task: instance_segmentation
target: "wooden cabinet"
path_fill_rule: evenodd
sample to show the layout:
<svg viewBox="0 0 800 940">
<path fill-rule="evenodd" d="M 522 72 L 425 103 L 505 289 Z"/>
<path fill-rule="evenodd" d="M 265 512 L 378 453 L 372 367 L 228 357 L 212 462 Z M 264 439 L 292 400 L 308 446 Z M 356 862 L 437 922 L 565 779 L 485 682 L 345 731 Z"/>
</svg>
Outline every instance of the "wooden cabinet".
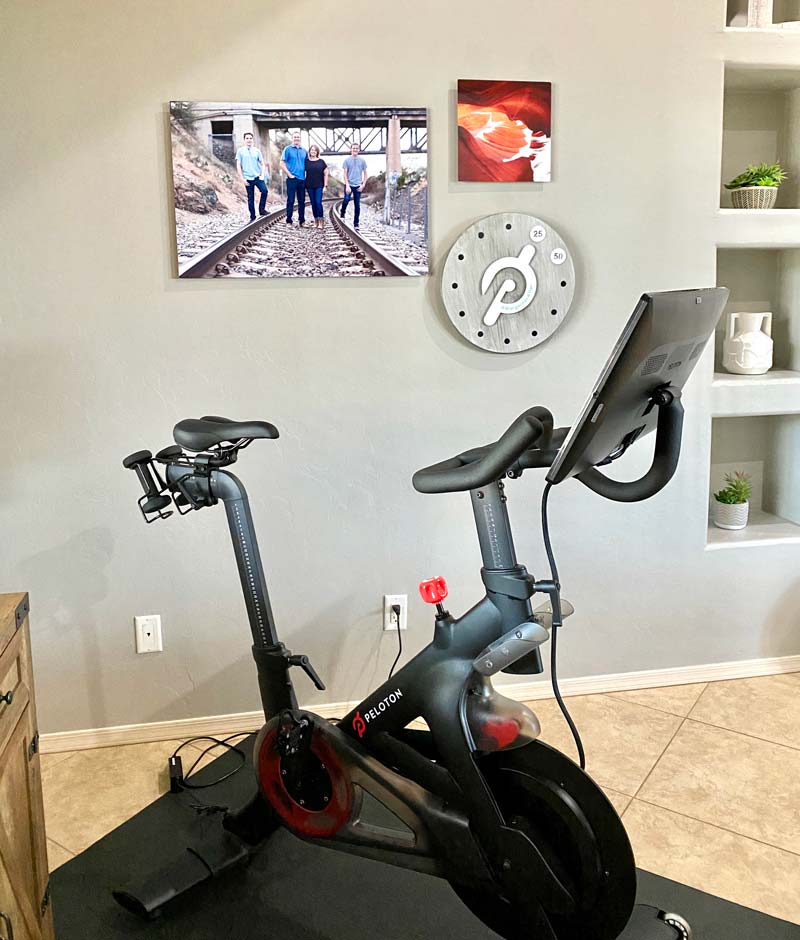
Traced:
<svg viewBox="0 0 800 940">
<path fill-rule="evenodd" d="M 27 594 L 0 594 L 0 940 L 53 940 L 54 936 L 48 889 L 48 870 L 41 787 L 41 775 L 30 652 Z"/>
</svg>

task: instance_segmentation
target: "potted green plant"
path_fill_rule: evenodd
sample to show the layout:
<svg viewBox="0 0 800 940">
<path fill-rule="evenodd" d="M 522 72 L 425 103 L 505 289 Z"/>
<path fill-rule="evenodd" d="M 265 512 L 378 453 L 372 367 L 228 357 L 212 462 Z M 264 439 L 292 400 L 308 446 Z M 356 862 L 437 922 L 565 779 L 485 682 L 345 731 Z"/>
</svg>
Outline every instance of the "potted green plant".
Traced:
<svg viewBox="0 0 800 940">
<path fill-rule="evenodd" d="M 749 511 L 749 502 L 752 492 L 752 485 L 750 476 L 743 472 L 737 471 L 725 475 L 726 486 L 714 495 L 713 514 L 713 522 L 717 527 L 730 530 L 743 529 L 747 526 Z"/>
<path fill-rule="evenodd" d="M 748 166 L 746 170 L 724 185 L 730 191 L 734 208 L 755 209 L 772 209 L 776 202 L 779 185 L 788 177 L 779 163 L 771 164 L 762 163 Z"/>
</svg>

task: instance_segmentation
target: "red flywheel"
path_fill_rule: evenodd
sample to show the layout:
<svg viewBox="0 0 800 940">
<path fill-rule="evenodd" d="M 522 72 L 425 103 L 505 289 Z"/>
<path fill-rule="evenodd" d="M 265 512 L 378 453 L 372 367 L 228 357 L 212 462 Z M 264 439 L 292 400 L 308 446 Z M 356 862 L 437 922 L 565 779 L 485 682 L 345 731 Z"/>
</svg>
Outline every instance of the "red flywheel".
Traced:
<svg viewBox="0 0 800 940">
<path fill-rule="evenodd" d="M 351 818 L 354 798 L 353 786 L 346 768 L 328 741 L 314 728 L 309 750 L 318 764 L 305 782 L 309 784 L 317 783 L 315 796 L 306 799 L 302 788 L 303 780 L 297 780 L 288 761 L 282 756 L 277 743 L 279 729 L 277 725 L 267 729 L 259 744 L 257 759 L 257 773 L 261 791 L 288 828 L 300 835 L 314 837 L 331 837 Z M 321 777 L 325 786 L 319 786 Z"/>
</svg>

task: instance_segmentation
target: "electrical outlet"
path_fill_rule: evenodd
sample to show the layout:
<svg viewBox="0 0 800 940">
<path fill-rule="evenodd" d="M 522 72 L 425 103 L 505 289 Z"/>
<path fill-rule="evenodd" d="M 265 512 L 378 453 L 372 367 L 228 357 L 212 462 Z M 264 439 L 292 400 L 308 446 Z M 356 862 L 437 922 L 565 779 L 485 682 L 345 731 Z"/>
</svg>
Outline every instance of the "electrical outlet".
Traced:
<svg viewBox="0 0 800 940">
<path fill-rule="evenodd" d="M 159 614 L 134 616 L 136 650 L 138 654 L 163 651 L 163 645 L 161 623 L 161 618 Z"/>
<path fill-rule="evenodd" d="M 383 631 L 407 630 L 407 595 L 384 595 L 383 602 Z M 400 609 L 399 626 L 395 612 L 391 609 L 395 605 L 399 605 Z"/>
</svg>

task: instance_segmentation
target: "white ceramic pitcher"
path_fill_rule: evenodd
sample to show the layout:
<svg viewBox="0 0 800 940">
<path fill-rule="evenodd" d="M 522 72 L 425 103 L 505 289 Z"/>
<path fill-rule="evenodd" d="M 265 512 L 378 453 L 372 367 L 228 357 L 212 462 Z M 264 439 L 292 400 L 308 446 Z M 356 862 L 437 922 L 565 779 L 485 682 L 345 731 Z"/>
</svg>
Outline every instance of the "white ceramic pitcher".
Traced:
<svg viewBox="0 0 800 940">
<path fill-rule="evenodd" d="M 728 314 L 725 339 L 723 345 L 723 366 L 729 373 L 749 375 L 759 375 L 768 372 L 773 363 L 772 312 L 753 313 L 732 312 Z"/>
</svg>

